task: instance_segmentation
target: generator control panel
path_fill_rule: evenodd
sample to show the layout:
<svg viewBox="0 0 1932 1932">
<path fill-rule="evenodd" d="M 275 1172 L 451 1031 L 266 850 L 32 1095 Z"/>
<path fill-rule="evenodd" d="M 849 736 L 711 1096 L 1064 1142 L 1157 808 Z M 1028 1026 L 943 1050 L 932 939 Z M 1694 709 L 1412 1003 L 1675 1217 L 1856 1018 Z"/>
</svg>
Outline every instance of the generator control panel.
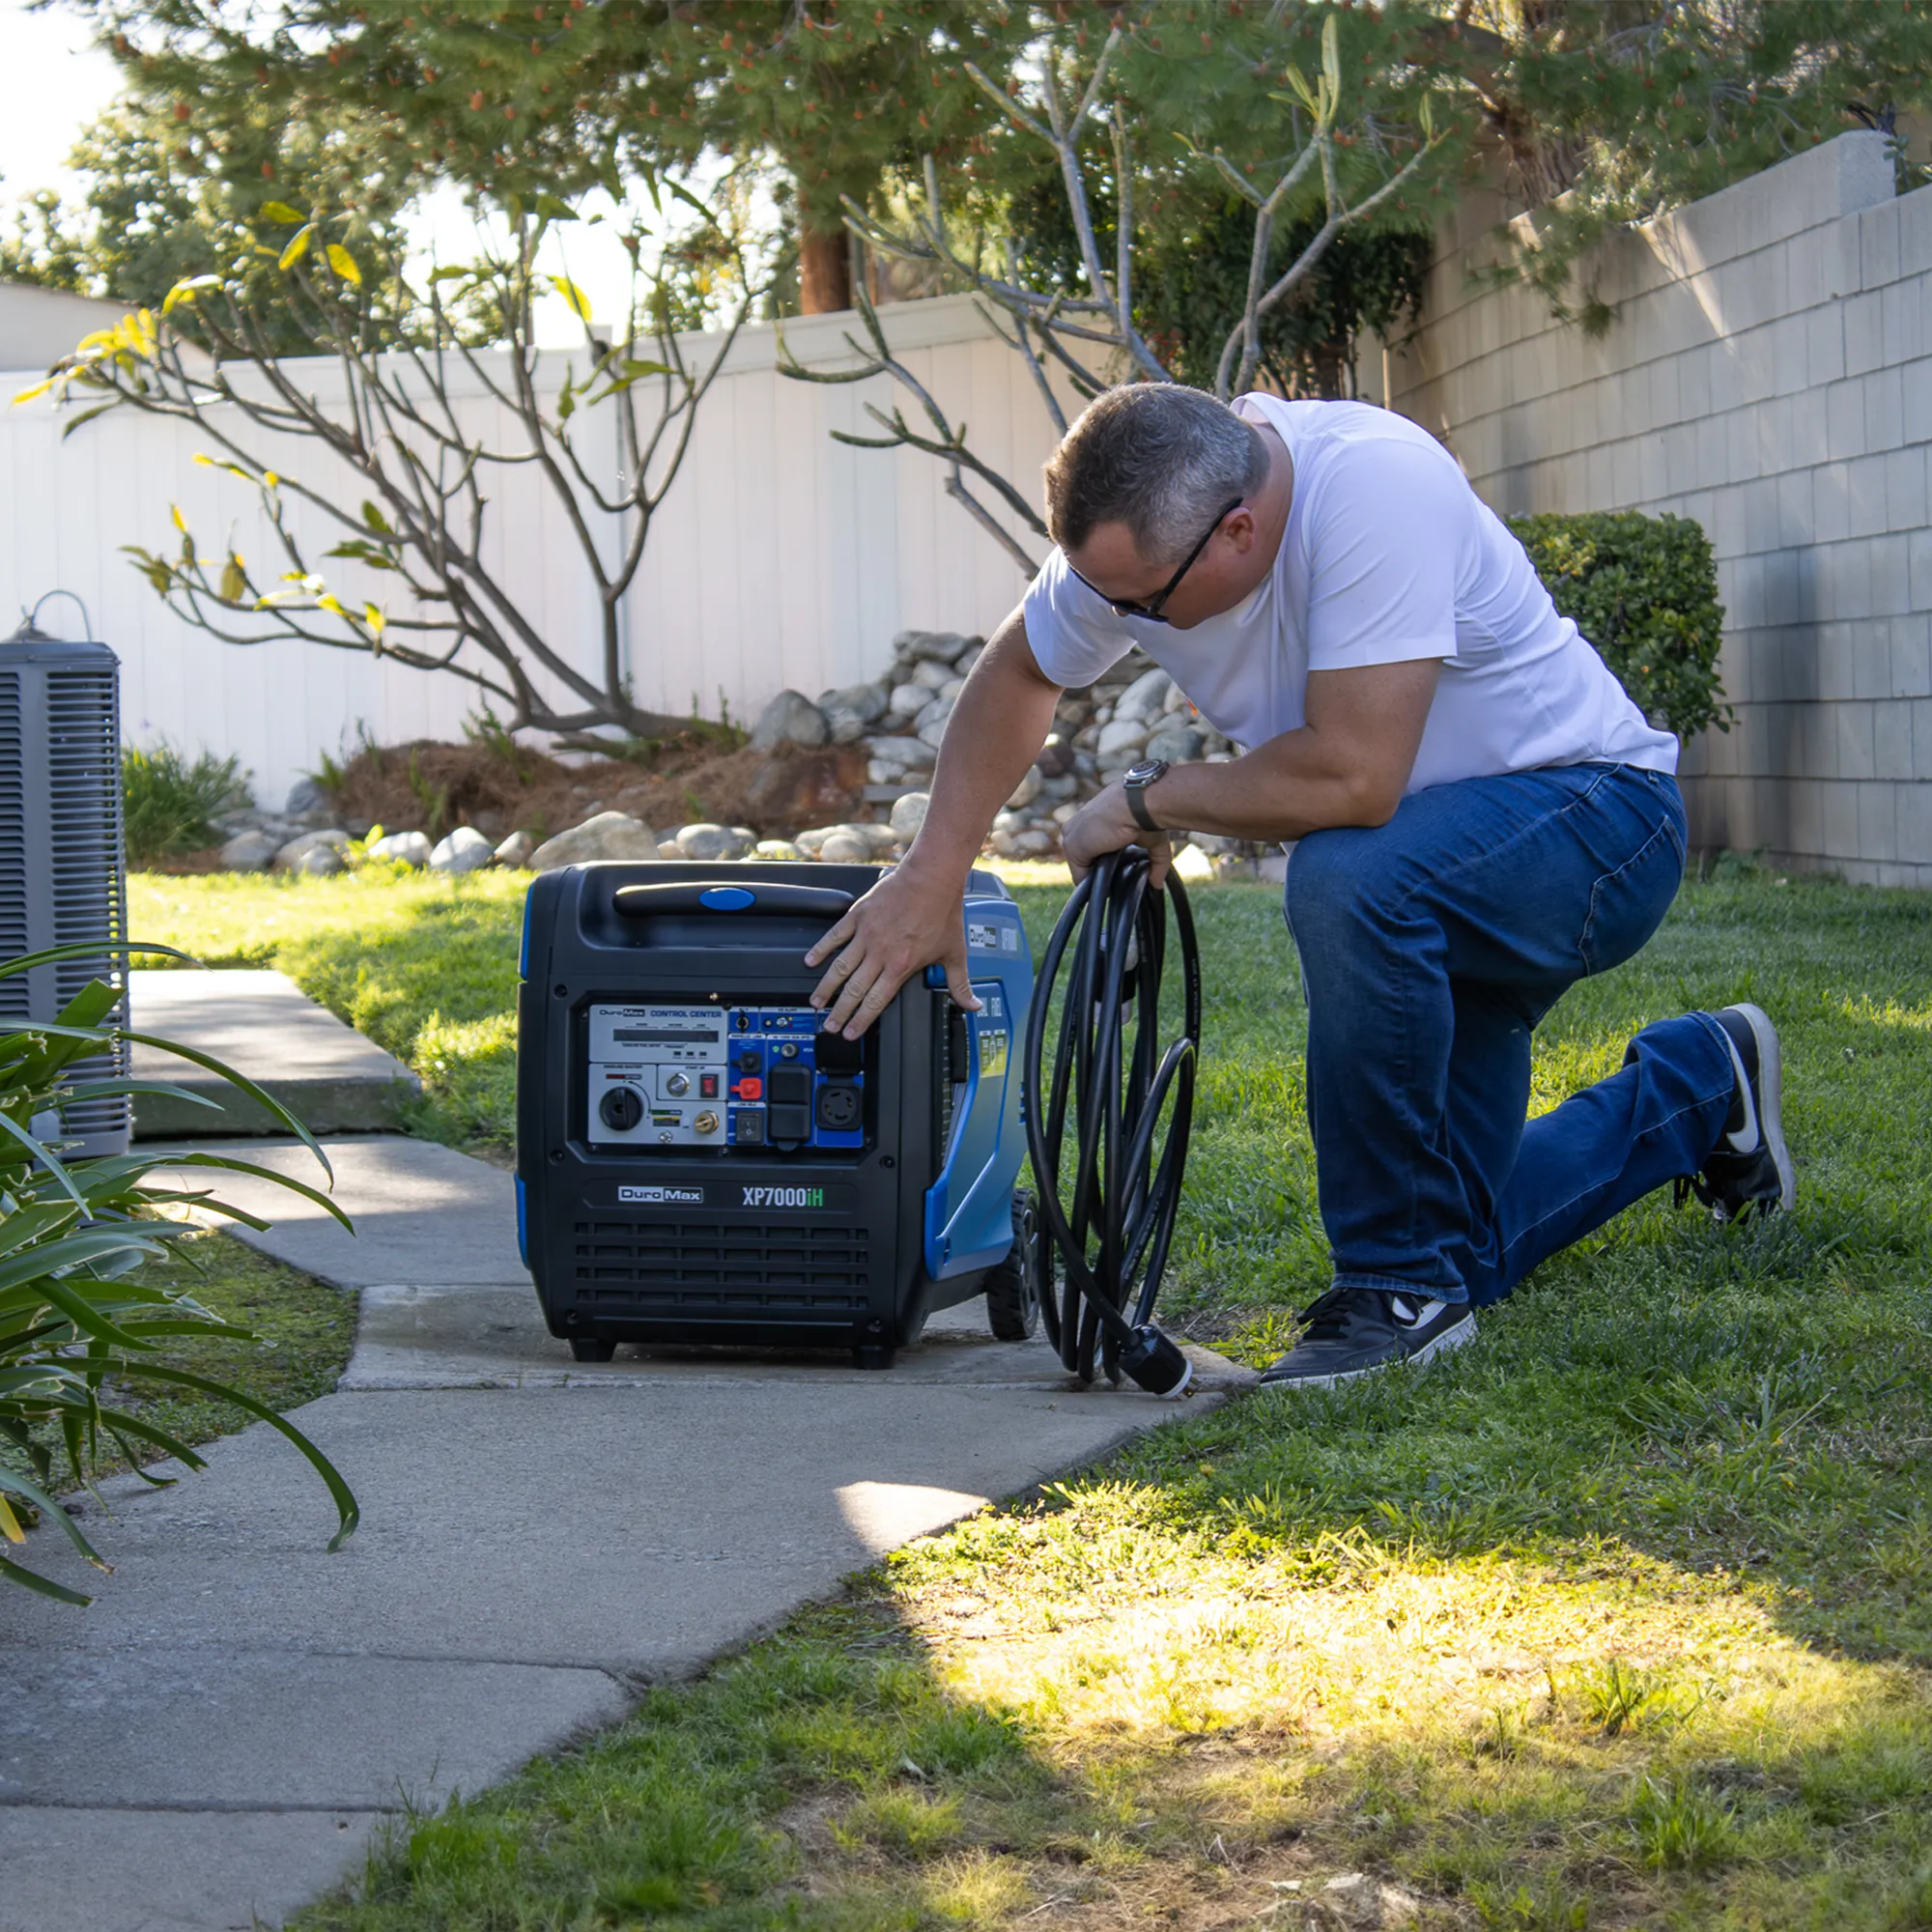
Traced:
<svg viewBox="0 0 1932 1932">
<path fill-rule="evenodd" d="M 864 1043 L 822 1031 L 822 1014 L 809 1006 L 639 1005 L 599 1003 L 588 1007 L 588 1140 L 597 1147 L 648 1149 L 858 1150 L 866 1146 Z"/>
</svg>

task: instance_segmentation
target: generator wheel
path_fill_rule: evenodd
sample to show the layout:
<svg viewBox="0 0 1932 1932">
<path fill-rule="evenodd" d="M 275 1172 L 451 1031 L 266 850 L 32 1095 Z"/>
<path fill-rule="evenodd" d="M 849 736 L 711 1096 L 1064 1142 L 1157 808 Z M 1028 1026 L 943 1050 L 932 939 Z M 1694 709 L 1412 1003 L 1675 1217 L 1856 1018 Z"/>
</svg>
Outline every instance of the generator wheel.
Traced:
<svg viewBox="0 0 1932 1932">
<path fill-rule="evenodd" d="M 1017 1189 L 1012 1203 L 1013 1244 L 1008 1255 L 987 1273 L 984 1290 L 989 1326 L 995 1339 L 1009 1342 L 1029 1341 L 1038 1328 L 1042 1294 L 1046 1289 L 1047 1252 L 1033 1193 Z"/>
<path fill-rule="evenodd" d="M 571 1337 L 570 1346 L 573 1357 L 578 1362 L 608 1363 L 613 1359 L 615 1345 L 614 1341 L 597 1336 L 582 1337 Z"/>
</svg>

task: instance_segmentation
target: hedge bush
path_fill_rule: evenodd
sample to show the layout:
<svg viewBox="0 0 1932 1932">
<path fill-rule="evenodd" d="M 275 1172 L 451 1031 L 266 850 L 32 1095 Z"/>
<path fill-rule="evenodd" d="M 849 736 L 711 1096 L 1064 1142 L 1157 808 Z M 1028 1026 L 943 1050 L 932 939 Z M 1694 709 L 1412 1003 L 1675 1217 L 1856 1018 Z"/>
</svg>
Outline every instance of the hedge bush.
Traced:
<svg viewBox="0 0 1932 1932">
<path fill-rule="evenodd" d="M 220 836 L 215 820 L 224 812 L 249 805 L 249 792 L 235 755 L 220 760 L 205 751 L 191 760 L 164 740 L 151 750 L 124 745 L 122 758 L 125 838 L 128 861 L 140 866 L 216 843 Z"/>
<path fill-rule="evenodd" d="M 1700 525 L 1691 519 L 1623 512 L 1528 516 L 1508 520 L 1561 613 L 1573 620 L 1653 724 L 1687 739 L 1707 726 L 1728 731 L 1734 714 L 1724 699 L 1717 668 L 1723 621 L 1711 545 Z"/>
</svg>

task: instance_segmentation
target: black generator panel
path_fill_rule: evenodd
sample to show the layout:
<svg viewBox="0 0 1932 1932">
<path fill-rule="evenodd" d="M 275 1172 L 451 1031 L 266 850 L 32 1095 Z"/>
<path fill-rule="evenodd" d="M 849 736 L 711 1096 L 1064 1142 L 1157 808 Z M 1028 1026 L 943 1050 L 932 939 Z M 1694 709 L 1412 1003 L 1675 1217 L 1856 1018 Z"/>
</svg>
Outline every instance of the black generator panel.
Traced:
<svg viewBox="0 0 1932 1932">
<path fill-rule="evenodd" d="M 1016 1030 L 1023 1026 L 1033 972 L 1016 910 L 999 879 L 977 871 L 962 910 L 981 1013 L 966 1015 L 925 976 L 905 986 L 871 1030 L 856 1042 L 826 1031 L 808 999 L 823 971 L 806 967 L 803 955 L 881 872 L 869 866 L 636 864 L 616 861 L 548 871 L 533 883 L 526 905 L 519 1009 L 517 1191 L 520 1238 L 551 1329 L 582 1359 L 607 1360 L 618 1341 L 850 1348 L 865 1366 L 887 1366 L 934 1310 L 970 1298 L 1010 1248 L 1013 1179 L 1023 1151 Z"/>
</svg>

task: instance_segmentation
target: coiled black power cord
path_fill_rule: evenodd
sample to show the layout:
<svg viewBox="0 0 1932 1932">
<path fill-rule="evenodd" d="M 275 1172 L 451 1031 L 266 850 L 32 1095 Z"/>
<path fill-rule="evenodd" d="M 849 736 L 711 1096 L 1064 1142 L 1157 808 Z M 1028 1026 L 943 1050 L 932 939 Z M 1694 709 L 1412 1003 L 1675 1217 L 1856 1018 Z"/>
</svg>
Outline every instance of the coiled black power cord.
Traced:
<svg viewBox="0 0 1932 1932">
<path fill-rule="evenodd" d="M 1199 958 L 1185 889 L 1171 874 L 1161 892 L 1152 890 L 1150 854 L 1132 845 L 1099 860 L 1071 895 L 1047 944 L 1029 1016 L 1024 1070 L 1028 1143 L 1045 1232 L 1060 1256 L 1062 1283 L 1042 1293 L 1041 1311 L 1048 1337 L 1066 1369 L 1091 1382 L 1097 1370 L 1117 1384 L 1123 1373 L 1146 1390 L 1171 1398 L 1183 1394 L 1193 1372 L 1185 1354 L 1151 1321 L 1178 1212 L 1189 1135 L 1201 1022 Z M 1171 908 L 1182 980 L 1182 1035 L 1161 1050 L 1159 1007 Z M 1049 1014 L 1064 964 L 1069 968 L 1049 1079 L 1041 1077 Z M 1072 1139 L 1070 1175 L 1065 1165 L 1069 1129 Z"/>
</svg>

